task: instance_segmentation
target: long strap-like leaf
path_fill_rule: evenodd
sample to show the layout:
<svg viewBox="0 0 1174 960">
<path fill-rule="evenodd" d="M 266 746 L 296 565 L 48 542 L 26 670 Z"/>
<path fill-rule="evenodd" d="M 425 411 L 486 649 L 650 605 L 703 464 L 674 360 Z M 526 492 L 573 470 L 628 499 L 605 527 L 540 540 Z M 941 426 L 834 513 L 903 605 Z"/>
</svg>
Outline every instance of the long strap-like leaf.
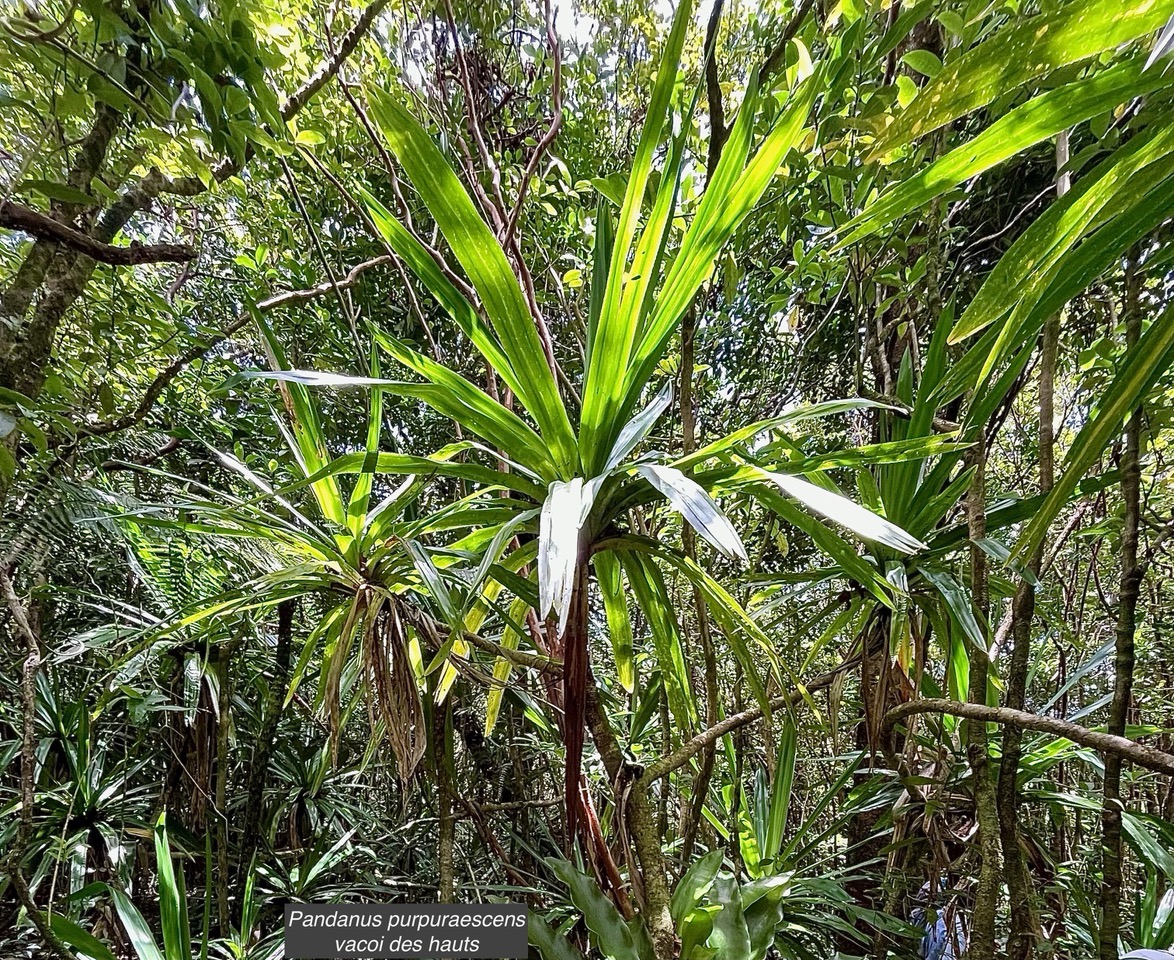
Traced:
<svg viewBox="0 0 1174 960">
<path fill-rule="evenodd" d="M 1120 431 L 1121 423 L 1143 400 L 1156 381 L 1174 362 L 1174 305 L 1165 309 L 1125 357 L 1123 366 L 1101 398 L 1096 412 L 1085 425 L 1070 448 L 1062 474 L 1021 536 L 1012 554 L 1012 560 L 1030 556 L 1038 546 L 1050 525 L 1088 471 Z"/>
<path fill-rule="evenodd" d="M 394 96 L 373 86 L 369 90 L 374 120 L 419 193 L 476 290 L 502 344 L 517 380 L 515 391 L 527 410 L 534 416 L 563 476 L 573 476 L 579 461 L 576 440 L 523 293 L 502 248 L 480 215 L 449 163 L 422 126 Z"/>
<path fill-rule="evenodd" d="M 873 155 L 883 155 L 919 136 L 923 136 L 1064 65 L 1079 62 L 1160 29 L 1170 14 L 1169 4 L 1150 0 L 1069 0 L 1057 13 L 1017 19 L 1015 23 L 946 65 L 921 91 L 878 142 Z"/>
</svg>

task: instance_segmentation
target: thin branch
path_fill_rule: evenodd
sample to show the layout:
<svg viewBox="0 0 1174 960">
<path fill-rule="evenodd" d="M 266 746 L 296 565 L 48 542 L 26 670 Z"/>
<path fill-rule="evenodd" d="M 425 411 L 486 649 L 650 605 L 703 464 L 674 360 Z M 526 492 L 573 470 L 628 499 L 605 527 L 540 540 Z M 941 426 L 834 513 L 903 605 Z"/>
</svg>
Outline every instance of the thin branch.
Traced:
<svg viewBox="0 0 1174 960">
<path fill-rule="evenodd" d="M 670 754 L 654 762 L 645 769 L 640 779 L 648 784 L 665 776 L 689 762 L 693 757 L 728 733 L 761 719 L 765 715 L 762 706 L 756 706 L 730 716 L 699 733 Z M 845 662 L 831 672 L 824 674 L 805 684 L 804 688 L 807 693 L 828 687 L 838 675 L 854 665 L 855 659 Z M 772 711 L 789 707 L 801 701 L 803 695 L 797 691 L 777 696 L 769 701 Z"/>
<path fill-rule="evenodd" d="M 882 726 L 882 737 L 903 718 L 914 714 L 927 713 L 946 714 L 976 721 L 1008 725 L 1050 734 L 1096 750 L 1101 753 L 1119 756 L 1147 769 L 1174 775 L 1174 755 L 1122 737 L 1088 729 L 1067 721 L 1019 710 L 933 698 L 927 698 L 906 702 L 895 707 L 885 714 Z"/>
<path fill-rule="evenodd" d="M 101 436 L 127 429 L 144 419 L 166 387 L 189 365 L 225 341 L 249 323 L 253 316 L 252 312 L 244 311 L 219 334 L 188 349 L 157 375 L 134 411 L 112 420 L 78 429 L 79 435 Z M 355 286 L 363 273 L 372 268 L 390 262 L 391 258 L 385 255 L 361 263 L 352 268 L 343 281 L 325 282 L 309 288 L 280 293 L 258 302 L 254 307 L 259 312 L 264 313 L 281 306 L 304 302 L 325 294 Z"/>
<path fill-rule="evenodd" d="M 547 40 L 553 59 L 552 97 L 554 112 L 549 128 L 537 145 L 530 158 L 522 177 L 516 202 L 509 216 L 503 237 L 503 246 L 509 248 L 512 244 L 514 235 L 530 182 L 534 175 L 541 160 L 553 143 L 562 125 L 563 119 L 562 86 L 562 58 L 561 45 L 556 32 L 554 17 L 550 0 L 546 0 L 545 5 Z"/>
<path fill-rule="evenodd" d="M 162 262 L 189 262 L 197 256 L 195 249 L 185 244 L 161 244 L 145 245 L 133 243 L 127 246 L 118 246 L 104 243 L 48 215 L 13 201 L 0 201 L 0 226 L 29 234 L 39 239 L 59 243 L 102 263 L 123 266 Z"/>
<path fill-rule="evenodd" d="M 72 960 L 72 954 L 57 936 L 37 905 L 23 875 L 22 863 L 33 827 L 33 808 L 35 800 L 36 736 L 36 681 L 41 665 L 40 639 L 25 606 L 17 595 L 7 564 L 0 564 L 0 591 L 19 632 L 25 641 L 27 655 L 23 663 L 21 685 L 20 811 L 16 835 L 6 864 L 16 893 L 29 918 L 53 954 L 64 960 Z"/>
<path fill-rule="evenodd" d="M 491 173 L 492 200 L 481 191 L 477 177 L 470 178 L 485 199 L 488 213 L 494 220 L 496 229 L 501 230 L 504 224 L 503 219 L 505 204 L 501 188 L 500 170 L 486 144 L 481 129 L 481 120 L 477 108 L 472 78 L 450 0 L 444 0 L 444 7 L 457 61 L 459 75 L 465 98 L 465 109 L 467 124 L 483 163 Z"/>
<path fill-rule="evenodd" d="M 804 21 L 814 6 L 816 0 L 804 0 L 784 29 L 782 34 L 764 61 L 759 71 L 760 80 L 765 81 L 784 65 L 787 46 L 798 32 Z"/>
</svg>

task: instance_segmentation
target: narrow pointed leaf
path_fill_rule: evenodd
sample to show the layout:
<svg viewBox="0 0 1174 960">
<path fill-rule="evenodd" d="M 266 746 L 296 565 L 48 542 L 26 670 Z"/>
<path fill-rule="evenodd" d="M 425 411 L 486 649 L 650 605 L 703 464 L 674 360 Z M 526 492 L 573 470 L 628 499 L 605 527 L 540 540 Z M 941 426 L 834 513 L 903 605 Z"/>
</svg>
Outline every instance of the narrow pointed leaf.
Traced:
<svg viewBox="0 0 1174 960">
<path fill-rule="evenodd" d="M 112 886 L 110 890 L 116 911 L 129 939 L 131 946 L 139 960 L 165 960 L 163 952 L 159 948 L 149 927 L 142 915 L 124 891 Z"/>
<path fill-rule="evenodd" d="M 1030 555 L 1041 541 L 1046 531 L 1091 467 L 1120 433 L 1122 422 L 1140 404 L 1156 381 L 1174 361 L 1174 307 L 1167 307 L 1143 334 L 1137 345 L 1129 351 L 1119 372 L 1101 398 L 1096 412 L 1086 423 L 1073 443 L 1058 480 L 1022 534 L 1012 554 L 1013 559 L 1020 560 Z"/>
<path fill-rule="evenodd" d="M 660 392 L 647 408 L 627 423 L 621 431 L 604 467 L 604 473 L 610 472 L 617 468 L 648 435 L 656 423 L 672 401 L 672 387 L 670 382 Z"/>
<path fill-rule="evenodd" d="M 768 478 L 783 492 L 799 501 L 814 512 L 829 519 L 866 540 L 882 544 L 905 553 L 911 553 L 926 549 L 925 544 L 894 524 L 839 494 L 825 489 L 800 478 L 777 473 L 767 473 Z"/>
<path fill-rule="evenodd" d="M 517 377 L 519 398 L 536 420 L 561 470 L 569 474 L 578 464 L 577 444 L 525 297 L 502 248 L 477 211 L 449 163 L 428 134 L 394 96 L 373 86 L 368 92 L 378 127 L 424 200 L 455 255 L 477 291 Z"/>
<path fill-rule="evenodd" d="M 640 138 L 629 175 L 624 199 L 610 252 L 608 274 L 588 359 L 580 433 L 583 466 L 594 474 L 600 472 L 619 426 L 615 408 L 618 391 L 627 370 L 629 352 L 639 320 L 634 311 L 621 311 L 630 252 L 635 239 L 654 155 L 663 138 L 678 73 L 678 65 L 692 14 L 692 0 L 682 0 L 677 7 L 670 33 L 660 54 L 660 64 L 650 97 Z M 676 171 L 665 171 L 671 177 Z"/>
<path fill-rule="evenodd" d="M 620 565 L 614 554 L 605 551 L 594 555 L 593 562 L 597 575 L 604 604 L 609 636 L 620 684 L 629 694 L 635 689 L 635 670 L 633 652 L 633 637 L 626 596 L 623 589 L 622 573 Z"/>
<path fill-rule="evenodd" d="M 645 464 L 638 468 L 637 473 L 664 495 L 696 531 L 719 552 L 728 558 L 747 561 L 747 554 L 740 538 L 730 522 L 700 485 L 674 468 L 656 464 Z"/>
<path fill-rule="evenodd" d="M 1055 11 L 1033 17 L 1015 17 L 1010 25 L 951 62 L 927 85 L 882 136 L 873 155 L 882 155 L 919 136 L 923 136 L 1064 65 L 1079 62 L 1160 29 L 1170 12 L 1155 0 L 1070 0 Z"/>
<path fill-rule="evenodd" d="M 649 625 L 671 712 L 683 734 L 692 732 L 697 724 L 696 700 L 693 696 L 689 674 L 685 661 L 676 618 L 667 589 L 660 571 L 651 559 L 634 551 L 623 551 L 619 555 L 633 593 Z"/>
<path fill-rule="evenodd" d="M 1170 78 L 1154 73 L 1144 73 L 1140 58 L 1136 58 L 1040 95 L 1001 117 L 968 142 L 961 145 L 884 194 L 839 231 L 844 237 L 837 246 L 844 247 L 876 232 L 895 220 L 913 212 L 935 198 L 1036 144 L 1135 97 L 1142 96 L 1171 82 Z"/>
</svg>

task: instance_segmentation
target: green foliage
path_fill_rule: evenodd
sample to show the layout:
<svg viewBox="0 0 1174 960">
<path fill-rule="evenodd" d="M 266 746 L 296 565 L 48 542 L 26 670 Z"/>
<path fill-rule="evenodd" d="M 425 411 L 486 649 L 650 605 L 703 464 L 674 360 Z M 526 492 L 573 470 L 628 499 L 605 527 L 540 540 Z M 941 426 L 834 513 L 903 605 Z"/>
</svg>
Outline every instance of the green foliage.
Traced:
<svg viewBox="0 0 1174 960">
<path fill-rule="evenodd" d="M 0 662 L 0 894 L 0 953 L 24 954 L 45 929 L 81 958 L 268 960 L 280 950 L 280 904 L 291 901 L 528 899 L 532 947 L 545 959 L 731 960 L 918 953 L 926 916 L 968 917 L 975 908 L 981 787 L 1010 782 L 1020 800 L 1013 833 L 1032 859 L 1029 896 L 999 892 L 998 929 L 1039 922 L 1057 958 L 1172 946 L 1169 790 L 1141 763 L 1121 775 L 1123 881 L 1106 871 L 1100 825 L 1113 778 L 1102 754 L 1060 737 L 1024 732 L 1017 768 L 1007 726 L 900 712 L 921 698 L 1017 706 L 1078 727 L 1104 728 L 1168 753 L 1170 449 L 1174 316 L 1171 312 L 1171 12 L 1169 2 L 771 4 L 708 10 L 614 0 L 554 10 L 492 2 L 404 12 L 383 2 L 341 10 L 255 0 L 180 7 L 47 0 L 0 23 L 3 219 L 49 217 L 57 239 L 8 231 L 0 245 L 0 570 L 6 640 Z M 132 267 L 81 255 L 76 233 L 137 260 Z M 152 259 L 162 241 L 190 245 L 193 260 Z"/>
</svg>

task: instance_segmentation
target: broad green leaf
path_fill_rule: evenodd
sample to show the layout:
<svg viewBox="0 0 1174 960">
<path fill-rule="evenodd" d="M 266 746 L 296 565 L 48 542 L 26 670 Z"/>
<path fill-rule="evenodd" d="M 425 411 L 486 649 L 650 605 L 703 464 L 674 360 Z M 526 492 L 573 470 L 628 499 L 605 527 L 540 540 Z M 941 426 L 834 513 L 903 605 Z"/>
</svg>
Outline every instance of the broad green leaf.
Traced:
<svg viewBox="0 0 1174 960">
<path fill-rule="evenodd" d="M 783 925 L 785 912 L 788 905 L 785 894 L 790 882 L 787 876 L 769 876 L 742 886 L 743 910 L 750 938 L 752 958 L 764 957 L 775 942 L 777 930 Z"/>
<path fill-rule="evenodd" d="M 94 197 L 69 185 L 46 180 L 32 179 L 25 179 L 18 184 L 17 189 L 22 192 L 33 191 L 51 200 L 55 200 L 70 204 L 88 207 L 94 206 L 97 202 Z"/>
<path fill-rule="evenodd" d="M 61 913 L 55 911 L 48 916 L 50 928 L 57 937 L 76 950 L 79 956 L 91 960 L 118 960 L 110 948 L 87 930 Z"/>
<path fill-rule="evenodd" d="M 713 929 L 706 943 L 713 948 L 722 960 L 752 960 L 750 936 L 743 910 L 741 893 L 736 879 L 729 877 L 719 877 L 714 882 L 711 898 L 720 908 L 713 918 Z"/>
<path fill-rule="evenodd" d="M 422 244 L 373 196 L 360 185 L 357 189 L 377 230 L 389 248 L 407 264 L 417 278 L 422 282 L 513 392 L 520 397 L 525 395 L 524 387 L 493 332 L 466 297 L 456 288 Z"/>
<path fill-rule="evenodd" d="M 901 61 L 917 72 L 931 79 L 942 71 L 942 62 L 934 53 L 925 49 L 913 49 L 902 55 Z"/>
<path fill-rule="evenodd" d="M 176 870 L 172 857 L 164 814 L 160 815 L 154 830 L 159 904 L 165 951 L 169 960 L 186 960 L 192 956 L 191 936 L 187 908 L 187 900 L 182 869 Z"/>
<path fill-rule="evenodd" d="M 660 62 L 646 112 L 640 139 L 634 157 L 610 252 L 607 278 L 591 343 L 580 423 L 580 441 L 583 467 L 593 475 L 599 473 L 619 431 L 622 418 L 616 412 L 618 393 L 628 366 L 629 352 L 634 341 L 639 318 L 635 311 L 621 311 L 630 252 L 636 237 L 640 215 L 655 152 L 662 140 L 678 74 L 678 65 L 686 34 L 692 18 L 692 0 L 683 0 L 677 7 L 670 33 L 660 54 Z M 667 171 L 667 175 L 675 177 L 676 171 Z"/>
<path fill-rule="evenodd" d="M 976 649 L 987 650 L 988 641 L 974 614 L 974 608 L 969 594 L 948 571 L 937 569 L 926 565 L 917 568 L 926 580 L 935 588 L 945 601 L 952 617 Z"/>
<path fill-rule="evenodd" d="M 618 399 L 618 414 L 621 422 L 634 407 L 645 384 L 649 381 L 682 317 L 702 283 L 710 276 L 718 254 L 760 199 L 802 131 L 824 78 L 819 70 L 794 91 L 777 122 L 743 170 L 733 145 L 740 136 L 749 137 L 749 128 L 743 133 L 741 127 L 750 125 L 756 109 L 757 83 L 752 79 L 729 142 L 724 149 L 713 182 L 708 186 L 659 292 L 653 310 L 634 350 Z M 726 190 L 727 176 L 732 182 Z"/>
<path fill-rule="evenodd" d="M 415 351 L 397 339 L 378 331 L 376 337 L 380 345 L 394 358 L 442 389 L 429 395 L 439 411 L 463 424 L 548 481 L 554 479 L 554 468 L 545 443 L 523 420 L 460 375 Z"/>
<path fill-rule="evenodd" d="M 1015 17 L 1012 24 L 945 66 L 883 134 L 873 155 L 885 154 L 913 139 L 929 133 L 1066 64 L 1077 63 L 1160 29 L 1169 15 L 1169 8 L 1155 0 L 1069 0 L 1055 12 L 1027 18 Z"/>
<path fill-rule="evenodd" d="M 637 918 L 632 924 L 626 923 L 612 902 L 603 893 L 593 879 L 580 872 L 567 860 L 550 859 L 546 862 L 568 888 L 570 899 L 581 913 L 592 938 L 604 955 L 615 960 L 651 960 L 651 947 L 641 921 Z"/>
<path fill-rule="evenodd" d="M 150 929 L 144 918 L 124 891 L 112 885 L 110 892 L 117 912 L 128 937 L 131 946 L 139 960 L 179 960 L 170 954 L 166 958 L 160 950 Z M 189 952 L 185 960 L 192 956 Z"/>
<path fill-rule="evenodd" d="M 537 949 L 542 960 L 585 960 L 584 955 L 566 939 L 566 937 L 557 931 L 543 918 L 531 910 L 528 915 L 527 924 L 528 943 Z"/>
<path fill-rule="evenodd" d="M 675 925 L 679 928 L 687 916 L 700 902 L 712 886 L 723 861 L 724 851 L 720 848 L 710 852 L 692 864 L 683 875 L 673 891 L 670 908 Z"/>
</svg>

